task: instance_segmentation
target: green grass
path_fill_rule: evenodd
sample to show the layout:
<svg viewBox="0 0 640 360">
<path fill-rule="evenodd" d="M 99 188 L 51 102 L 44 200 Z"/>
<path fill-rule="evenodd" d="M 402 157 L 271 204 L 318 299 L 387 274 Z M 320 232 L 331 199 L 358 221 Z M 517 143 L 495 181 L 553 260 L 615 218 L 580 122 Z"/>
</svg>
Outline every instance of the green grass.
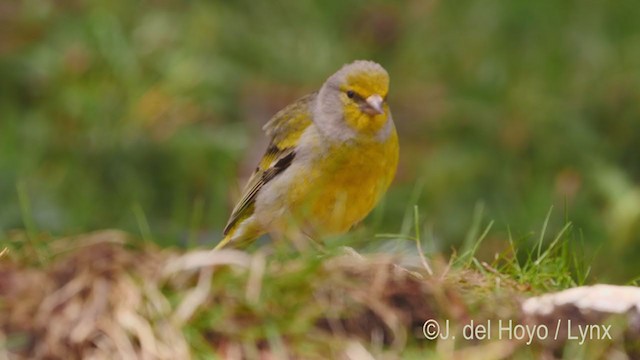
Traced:
<svg viewBox="0 0 640 360">
<path fill-rule="evenodd" d="M 413 234 L 380 234 L 379 238 L 393 238 L 412 249 L 403 253 L 368 252 L 359 254 L 342 246 L 348 243 L 363 243 L 369 235 L 357 232 L 328 242 L 322 254 L 311 248 L 301 252 L 282 242 L 254 249 L 251 253 L 208 254 L 184 253 L 171 249 L 162 250 L 143 238 L 139 240 L 116 232 L 92 234 L 59 240 L 42 234 L 15 233 L 7 239 L 1 260 L 6 276 L 28 282 L 46 275 L 44 293 L 34 292 L 31 296 L 54 296 L 57 285 L 61 287 L 74 279 L 88 288 L 60 303 L 61 309 L 97 296 L 95 284 L 106 281 L 115 292 L 133 280 L 137 294 L 125 293 L 106 299 L 115 306 L 131 306 L 155 332 L 169 326 L 180 333 L 195 358 L 212 358 L 235 350 L 253 359 L 263 352 L 308 358 L 336 358 L 350 347 L 359 347 L 376 357 L 387 356 L 409 358 L 424 354 L 445 358 L 468 351 L 483 351 L 474 342 L 456 341 L 444 347 L 421 337 L 421 325 L 428 319 L 450 319 L 455 329 L 460 329 L 470 318 L 480 322 L 489 319 L 520 319 L 518 299 L 594 282 L 589 275 L 590 264 L 576 249 L 576 231 L 570 221 L 556 234 L 546 233 L 554 212 L 550 210 L 541 224 L 535 247 L 528 246 L 528 239 L 512 239 L 498 252 L 484 258 L 485 239 L 492 236 L 492 221 L 483 220 L 482 207 L 478 205 L 466 241 L 466 250 L 448 257 L 438 252 L 422 252 L 430 240 L 423 237 L 419 208 L 415 205 L 408 214 L 413 224 Z M 29 304 L 9 296 L 0 311 L 26 312 Z M 522 346 L 512 355 L 519 359 L 538 355 L 547 348 L 540 344 L 534 347 Z M 51 332 L 37 333 L 37 323 L 22 323 L 27 336 L 55 336 Z M 50 313 L 51 321 L 65 323 L 67 311 Z M 31 351 L 23 344 L 7 344 L 12 351 Z M 208 257 L 217 264 L 212 268 L 197 264 Z M 11 327 L 11 317 L 0 323 L 0 331 Z M 126 335 L 135 343 L 138 324 Z M 113 317 L 110 307 L 94 316 Z M 81 343 L 78 351 L 91 348 L 88 343 Z M 33 253 L 41 254 L 42 260 L 34 262 Z M 136 305 L 131 297 L 141 299 L 143 304 Z M 157 341 L 168 341 L 156 333 Z"/>
<path fill-rule="evenodd" d="M 409 2 L 321 1 L 304 0 L 294 4 L 279 1 L 259 6 L 249 2 L 222 3 L 208 2 L 135 4 L 128 2 L 62 4 L 16 3 L 6 7 L 0 59 L 0 199 L 0 232 L 24 228 L 21 202 L 28 197 L 31 217 L 27 226 L 63 236 L 110 227 L 143 234 L 162 244 L 215 244 L 233 202 L 239 176 L 250 170 L 265 141 L 259 129 L 272 114 L 297 97 L 317 88 L 339 66 L 358 57 L 378 60 L 390 71 L 392 82 L 390 101 L 401 139 L 401 162 L 398 177 L 382 208 L 367 223 L 374 233 L 406 233 L 407 227 L 397 228 L 409 204 L 419 204 L 433 237 L 447 241 L 435 244 L 439 249 L 464 248 L 475 204 L 484 203 L 484 214 L 494 220 L 489 245 L 508 241 L 510 228 L 517 239 L 536 229 L 550 207 L 566 209 L 576 227 L 584 231 L 584 244 L 588 251 L 600 250 L 603 256 L 594 258 L 594 274 L 623 283 L 637 277 L 639 209 L 637 199 L 640 166 L 635 156 L 639 133 L 637 97 L 640 92 L 638 43 L 636 39 L 638 10 L 633 1 L 595 3 L 590 6 L 547 0 L 525 4 L 470 0 L 421 4 Z M 554 216 L 547 225 L 550 232 L 559 232 L 565 223 Z M 615 268 L 606 265 L 611 255 L 622 259 Z"/>
</svg>

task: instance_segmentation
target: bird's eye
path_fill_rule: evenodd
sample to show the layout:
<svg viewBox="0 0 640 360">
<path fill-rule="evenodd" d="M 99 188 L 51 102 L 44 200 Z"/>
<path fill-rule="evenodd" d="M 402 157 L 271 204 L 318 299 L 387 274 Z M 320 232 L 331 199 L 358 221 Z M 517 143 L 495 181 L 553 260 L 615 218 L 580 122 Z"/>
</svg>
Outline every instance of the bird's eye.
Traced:
<svg viewBox="0 0 640 360">
<path fill-rule="evenodd" d="M 355 92 L 352 90 L 348 90 L 346 93 L 349 98 L 353 99 L 355 96 Z"/>
</svg>

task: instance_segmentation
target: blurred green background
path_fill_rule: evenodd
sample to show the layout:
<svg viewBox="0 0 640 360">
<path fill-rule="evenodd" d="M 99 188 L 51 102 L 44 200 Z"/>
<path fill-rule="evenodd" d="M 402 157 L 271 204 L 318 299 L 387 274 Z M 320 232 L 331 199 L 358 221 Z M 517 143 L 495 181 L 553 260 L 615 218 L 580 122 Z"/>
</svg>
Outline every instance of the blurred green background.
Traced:
<svg viewBox="0 0 640 360">
<path fill-rule="evenodd" d="M 496 220 L 485 244 L 486 257 L 505 247 L 508 232 L 532 247 L 550 208 L 549 242 L 568 218 L 575 224 L 573 239 L 584 245 L 598 279 L 630 280 L 640 274 L 640 153 L 640 8 L 635 1 L 507 1 L 485 0 L 433 1 L 194 1 L 138 1 L 25 0 L 0 3 L 0 230 L 5 238 L 26 224 L 58 236 L 105 228 L 119 228 L 136 233 L 148 231 L 161 244 L 186 245 L 190 236 L 205 245 L 217 242 L 237 193 L 241 176 L 252 168 L 266 141 L 259 128 L 281 107 L 316 88 L 343 64 L 359 58 L 379 61 L 392 75 L 390 102 L 401 139 L 401 161 L 398 176 L 384 203 L 366 222 L 364 233 L 399 232 L 414 204 L 420 205 L 421 220 L 432 230 L 435 250 L 447 252 L 462 242 L 471 225 L 475 207 L 484 205 L 484 222 Z"/>
</svg>

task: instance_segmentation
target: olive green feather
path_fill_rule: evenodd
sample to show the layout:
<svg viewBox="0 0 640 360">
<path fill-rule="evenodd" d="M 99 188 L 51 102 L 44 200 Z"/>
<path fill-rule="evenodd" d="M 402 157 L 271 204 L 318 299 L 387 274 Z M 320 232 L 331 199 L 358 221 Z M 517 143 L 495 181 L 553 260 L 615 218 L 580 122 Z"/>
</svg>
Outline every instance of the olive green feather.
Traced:
<svg viewBox="0 0 640 360">
<path fill-rule="evenodd" d="M 310 106 L 316 98 L 315 92 L 302 98 L 275 114 L 263 128 L 266 133 L 271 139 L 270 143 L 258 166 L 243 190 L 243 196 L 234 209 L 224 230 L 224 235 L 228 235 L 234 230 L 241 220 L 248 218 L 253 211 L 255 200 L 262 187 L 289 167 L 295 156 L 295 147 L 304 130 L 312 123 Z"/>
</svg>

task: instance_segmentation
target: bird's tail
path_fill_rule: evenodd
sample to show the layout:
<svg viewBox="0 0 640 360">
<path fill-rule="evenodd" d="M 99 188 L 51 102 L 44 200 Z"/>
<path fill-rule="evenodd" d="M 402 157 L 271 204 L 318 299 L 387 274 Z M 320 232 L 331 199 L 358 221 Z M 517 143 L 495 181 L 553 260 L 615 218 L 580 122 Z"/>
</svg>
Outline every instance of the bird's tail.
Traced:
<svg viewBox="0 0 640 360">
<path fill-rule="evenodd" d="M 231 235 L 232 234 L 227 234 L 213 249 L 214 251 L 222 248 L 230 242 L 232 238 Z"/>
</svg>

